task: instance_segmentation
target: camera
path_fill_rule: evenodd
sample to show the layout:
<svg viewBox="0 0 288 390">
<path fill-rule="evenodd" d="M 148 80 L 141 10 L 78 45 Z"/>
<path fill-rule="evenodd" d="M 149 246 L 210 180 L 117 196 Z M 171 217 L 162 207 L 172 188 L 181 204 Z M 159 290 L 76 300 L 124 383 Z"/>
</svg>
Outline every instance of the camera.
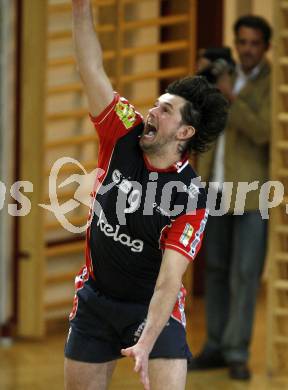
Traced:
<svg viewBox="0 0 288 390">
<path fill-rule="evenodd" d="M 208 48 L 200 51 L 198 61 L 199 65 L 202 59 L 204 65 L 200 65 L 197 74 L 198 75 L 206 77 L 207 81 L 212 84 L 216 84 L 218 80 L 222 75 L 226 73 L 230 74 L 233 73 L 235 67 L 235 63 L 232 57 L 231 53 L 231 49 L 228 47 L 221 47 L 217 48 Z"/>
</svg>

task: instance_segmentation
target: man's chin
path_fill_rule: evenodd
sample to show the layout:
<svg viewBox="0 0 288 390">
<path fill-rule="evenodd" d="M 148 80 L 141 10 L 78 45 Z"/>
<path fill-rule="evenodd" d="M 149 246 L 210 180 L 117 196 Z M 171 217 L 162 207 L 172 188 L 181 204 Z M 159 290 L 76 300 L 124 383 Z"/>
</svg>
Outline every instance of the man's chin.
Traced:
<svg viewBox="0 0 288 390">
<path fill-rule="evenodd" d="M 255 64 L 255 62 L 249 62 L 251 61 L 247 62 L 243 61 L 242 64 L 243 71 L 244 70 L 248 72 L 253 70 L 258 64 Z"/>
<path fill-rule="evenodd" d="M 153 143 L 149 142 L 142 137 L 141 136 L 139 143 L 141 150 L 147 154 L 155 152 L 154 151 L 155 147 Z"/>
<path fill-rule="evenodd" d="M 146 151 L 146 149 L 149 149 L 149 144 L 147 144 L 143 138 L 144 137 L 141 137 L 139 142 L 140 148 L 144 151 Z"/>
</svg>

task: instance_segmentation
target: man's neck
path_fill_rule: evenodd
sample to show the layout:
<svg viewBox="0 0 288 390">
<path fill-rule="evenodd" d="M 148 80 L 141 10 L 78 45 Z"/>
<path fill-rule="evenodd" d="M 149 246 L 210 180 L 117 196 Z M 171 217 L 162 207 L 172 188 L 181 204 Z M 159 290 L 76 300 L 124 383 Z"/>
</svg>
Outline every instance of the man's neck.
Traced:
<svg viewBox="0 0 288 390">
<path fill-rule="evenodd" d="M 173 165 L 174 164 L 181 160 L 181 156 L 178 154 L 173 155 L 171 156 L 167 155 L 165 156 L 161 155 L 147 154 L 145 152 L 145 156 L 147 160 L 151 166 L 157 169 L 167 169 Z"/>
<path fill-rule="evenodd" d="M 251 69 L 244 69 L 240 63 L 239 66 L 240 69 L 248 78 L 252 76 L 252 78 L 254 73 L 256 74 L 258 73 L 262 63 L 262 61 L 259 63 Z"/>
</svg>

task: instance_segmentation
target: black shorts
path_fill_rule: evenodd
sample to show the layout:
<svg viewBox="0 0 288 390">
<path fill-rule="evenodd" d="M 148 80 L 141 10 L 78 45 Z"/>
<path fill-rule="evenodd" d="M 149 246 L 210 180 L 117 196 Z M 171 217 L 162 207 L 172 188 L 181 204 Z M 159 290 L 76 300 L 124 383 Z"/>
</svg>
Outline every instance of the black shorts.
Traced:
<svg viewBox="0 0 288 390">
<path fill-rule="evenodd" d="M 148 309 L 146 305 L 135 303 L 128 303 L 108 297 L 94 290 L 86 282 L 83 288 L 77 292 L 78 298 L 78 308 L 75 316 L 70 322 L 70 327 L 65 348 L 65 356 L 70 359 L 84 362 L 97 363 L 101 363 L 111 361 L 123 357 L 120 352 L 122 348 L 126 348 L 135 344 L 140 337 L 144 327 Z M 185 329 L 181 323 L 170 317 L 169 321 L 160 334 L 150 354 L 150 359 L 156 358 L 179 359 L 186 359 L 190 360 L 192 356 L 186 341 L 186 334 Z"/>
</svg>

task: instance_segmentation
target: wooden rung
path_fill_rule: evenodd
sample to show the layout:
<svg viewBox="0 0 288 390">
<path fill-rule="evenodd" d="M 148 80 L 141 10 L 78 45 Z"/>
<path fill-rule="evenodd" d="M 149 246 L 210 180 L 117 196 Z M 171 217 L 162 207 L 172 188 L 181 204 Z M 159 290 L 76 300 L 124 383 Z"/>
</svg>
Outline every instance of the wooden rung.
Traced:
<svg viewBox="0 0 288 390">
<path fill-rule="evenodd" d="M 65 120 L 74 119 L 82 119 L 88 115 L 88 113 L 87 109 L 77 109 L 73 110 L 67 111 L 52 113 L 48 113 L 46 117 L 46 120 L 50 122 L 53 121 Z"/>
<path fill-rule="evenodd" d="M 75 57 L 71 56 L 67 56 L 69 57 L 54 58 L 50 59 L 49 58 L 47 64 L 49 68 L 55 67 L 59 67 L 69 65 L 75 65 Z"/>
<path fill-rule="evenodd" d="M 84 226 L 85 223 L 86 225 L 88 213 L 86 216 L 77 217 L 73 217 L 69 218 L 69 221 L 72 225 L 77 226 Z M 58 220 L 55 222 L 51 222 L 44 225 L 45 232 L 46 231 L 50 231 L 59 229 L 63 229 L 63 227 Z"/>
<path fill-rule="evenodd" d="M 84 255 L 85 243 L 84 239 L 83 241 L 79 241 L 70 243 L 62 244 L 49 247 L 48 246 L 45 250 L 45 255 L 49 258 L 59 256 L 68 255 L 74 253 L 79 253 L 83 252 L 83 256 Z"/>
<path fill-rule="evenodd" d="M 73 301 L 73 297 L 69 298 L 71 299 L 66 299 L 60 300 L 53 302 L 48 302 L 44 303 L 44 310 L 50 311 L 59 309 L 63 309 L 72 308 Z"/>
<path fill-rule="evenodd" d="M 277 172 L 277 175 L 283 178 L 288 178 L 288 169 L 284 168 L 280 168 Z"/>
<path fill-rule="evenodd" d="M 57 4 L 49 4 L 48 6 L 48 10 L 49 14 L 71 12 L 71 4 L 69 3 L 61 3 Z M 92 4 L 96 6 L 109 6 L 114 5 L 116 4 L 116 0 L 92 0 Z"/>
<path fill-rule="evenodd" d="M 282 111 L 279 115 L 278 113 L 278 120 L 283 123 L 288 123 L 288 114 L 283 112 Z"/>
<path fill-rule="evenodd" d="M 48 32 L 48 37 L 46 37 L 50 40 L 68 39 L 72 39 L 72 30 L 70 29 L 68 30 L 64 30 L 52 31 Z M 115 25 L 111 24 L 108 24 L 104 25 L 99 25 L 95 26 L 95 30 L 96 30 L 98 34 L 110 32 L 114 32 L 117 30 L 116 29 Z"/>
<path fill-rule="evenodd" d="M 288 337 L 284 336 L 280 336 L 281 335 L 277 336 L 273 336 L 275 337 L 273 339 L 274 343 L 281 344 L 288 344 Z"/>
<path fill-rule="evenodd" d="M 180 14 L 178 15 L 168 16 L 150 19 L 146 19 L 133 21 L 125 22 L 123 25 L 123 30 L 127 31 L 128 30 L 136 29 L 141 28 L 153 26 L 168 26 L 172 25 L 181 24 L 190 21 L 189 16 L 188 14 Z"/>
<path fill-rule="evenodd" d="M 277 252 L 275 255 L 275 257 L 276 261 L 281 262 L 288 262 L 288 253 L 286 252 Z"/>
<path fill-rule="evenodd" d="M 278 141 L 277 143 L 277 147 L 278 149 L 287 151 L 288 149 L 288 141 Z"/>
<path fill-rule="evenodd" d="M 47 143 L 46 142 L 45 149 L 52 149 L 60 147 L 73 146 L 84 144 L 90 142 L 96 142 L 98 141 L 98 137 L 94 134 L 84 134 L 86 135 L 81 135 L 53 141 Z"/>
<path fill-rule="evenodd" d="M 64 282 L 69 282 L 74 280 L 77 272 L 76 271 L 74 272 L 68 272 L 64 274 L 62 274 L 50 275 L 45 277 L 45 284 L 47 285 L 51 285 L 60 284 Z"/>
<path fill-rule="evenodd" d="M 166 78 L 183 76 L 188 74 L 188 68 L 184 67 L 174 67 L 176 68 L 164 69 L 156 71 L 148 72 L 138 74 L 122 76 L 119 81 L 125 83 L 130 83 L 130 82 L 148 79 L 155 78 L 161 79 L 162 78 Z M 62 113 L 55 113 L 47 115 L 47 120 L 51 121 L 74 118 L 81 118 L 87 115 L 87 110 L 81 109 Z M 51 94 L 75 92 L 78 92 L 82 90 L 82 85 L 79 83 L 75 83 L 61 86 L 54 86 L 48 88 L 48 93 Z M 147 105 L 145 101 L 139 101 L 138 106 L 143 106 Z M 114 84 L 115 82 L 114 78 L 110 78 L 111 83 Z"/>
<path fill-rule="evenodd" d="M 67 30 L 57 31 L 52 31 L 48 32 L 47 37 L 48 40 L 52 40 L 67 39 L 71 39 L 72 37 L 72 33 L 71 29 Z"/>
<path fill-rule="evenodd" d="M 189 46 L 189 42 L 186 40 L 178 40 L 170 42 L 152 45 L 140 46 L 141 47 L 124 48 L 119 55 L 125 58 L 130 57 L 135 55 L 151 53 L 159 53 L 180 50 L 187 49 Z M 48 67 L 57 67 L 62 66 L 71 65 L 75 64 L 75 58 L 70 56 L 66 57 L 58 58 L 48 60 Z M 116 52 L 111 50 L 112 51 L 104 51 L 103 56 L 103 60 L 110 60 L 116 58 Z"/>
<path fill-rule="evenodd" d="M 63 166 L 58 174 L 59 176 L 65 174 L 82 173 L 82 169 L 77 165 L 76 164 L 68 163 Z M 82 162 L 81 163 L 81 164 L 86 171 L 88 170 L 89 172 L 94 169 L 97 168 L 97 160 L 90 160 L 92 161 Z M 45 176 L 49 176 L 51 172 L 51 167 L 45 171 Z"/>
<path fill-rule="evenodd" d="M 49 4 L 48 6 L 48 10 L 49 14 L 60 13 L 64 13 L 71 12 L 71 4 L 67 3 L 61 3 L 57 4 Z M 117 4 L 117 0 L 92 0 L 93 7 L 94 6 L 104 6 L 102 7 L 108 6 L 112 6 Z M 144 1 L 142 0 L 122 0 L 123 4 L 135 3 L 139 3 Z M 149 0 L 152 1 L 154 0 Z"/>
<path fill-rule="evenodd" d="M 133 82 L 138 81 L 156 78 L 157 79 L 171 78 L 183 76 L 188 74 L 189 70 L 185 67 L 176 67 L 174 68 L 164 69 L 156 71 L 146 72 L 135 74 L 123 76 L 121 78 L 121 82 L 125 84 Z"/>
<path fill-rule="evenodd" d="M 171 41 L 166 43 L 162 43 L 153 45 L 142 46 L 129 48 L 124 48 L 121 53 L 123 57 L 128 57 L 141 54 L 154 53 L 160 53 L 173 51 L 187 49 L 189 46 L 189 41 L 185 40 L 177 40 L 175 41 Z"/>
<path fill-rule="evenodd" d="M 282 94 L 288 94 L 288 86 L 287 84 L 283 84 L 279 86 L 279 92 Z"/>
<path fill-rule="evenodd" d="M 48 67 L 52 68 L 57 67 L 65 66 L 70 65 L 75 65 L 75 57 L 73 56 L 66 56 L 68 57 L 64 57 L 48 59 Z M 116 56 L 116 52 L 113 50 L 108 50 L 103 52 L 103 60 L 110 60 L 115 58 Z"/>
<path fill-rule="evenodd" d="M 288 226 L 286 225 L 278 225 L 274 227 L 275 231 L 276 232 L 282 234 L 288 234 Z"/>
<path fill-rule="evenodd" d="M 83 85 L 80 83 L 73 83 L 69 84 L 59 85 L 48 87 L 47 92 L 48 95 L 62 94 L 64 93 L 83 92 Z"/>
<path fill-rule="evenodd" d="M 116 31 L 116 26 L 113 24 L 105 24 L 101 25 L 97 24 L 96 26 L 95 24 L 95 29 L 97 33 L 101 33 L 114 32 Z"/>
<path fill-rule="evenodd" d="M 278 290 L 283 290 L 288 291 L 288 280 L 276 280 L 274 283 L 274 288 Z"/>
<path fill-rule="evenodd" d="M 286 1 L 281 1 L 280 6 L 281 9 L 285 11 L 286 10 L 288 10 L 288 2 Z"/>
<path fill-rule="evenodd" d="M 159 26 L 168 26 L 180 24 L 190 21 L 188 14 L 180 14 L 178 15 L 166 16 L 157 18 L 140 20 L 126 22 L 122 24 L 121 28 L 123 31 L 127 31 L 135 29 L 148 27 Z M 48 32 L 48 36 L 46 37 L 50 40 L 69 39 L 73 38 L 72 37 L 72 33 L 71 29 L 67 30 L 53 31 Z M 110 32 L 116 32 L 116 27 L 112 24 L 108 24 L 104 25 L 96 25 L 95 28 L 98 34 Z"/>
<path fill-rule="evenodd" d="M 274 315 L 278 317 L 288 317 L 288 308 L 275 308 L 273 312 Z"/>
<path fill-rule="evenodd" d="M 63 4 L 59 3 L 61 4 L 48 4 L 48 12 L 49 14 L 67 12 L 71 12 L 71 4 Z"/>
<path fill-rule="evenodd" d="M 279 60 L 279 64 L 284 67 L 288 66 L 288 57 L 284 56 L 282 57 L 280 57 Z"/>
<path fill-rule="evenodd" d="M 287 29 L 283 29 L 283 30 L 279 32 L 280 37 L 286 39 L 288 38 L 288 30 Z"/>
<path fill-rule="evenodd" d="M 80 92 L 84 92 L 82 83 L 68 83 L 70 84 L 57 85 L 48 87 L 47 92 L 48 95 L 62 94 L 67 93 Z M 110 80 L 113 85 L 115 82 L 114 78 L 110 76 Z"/>
</svg>

